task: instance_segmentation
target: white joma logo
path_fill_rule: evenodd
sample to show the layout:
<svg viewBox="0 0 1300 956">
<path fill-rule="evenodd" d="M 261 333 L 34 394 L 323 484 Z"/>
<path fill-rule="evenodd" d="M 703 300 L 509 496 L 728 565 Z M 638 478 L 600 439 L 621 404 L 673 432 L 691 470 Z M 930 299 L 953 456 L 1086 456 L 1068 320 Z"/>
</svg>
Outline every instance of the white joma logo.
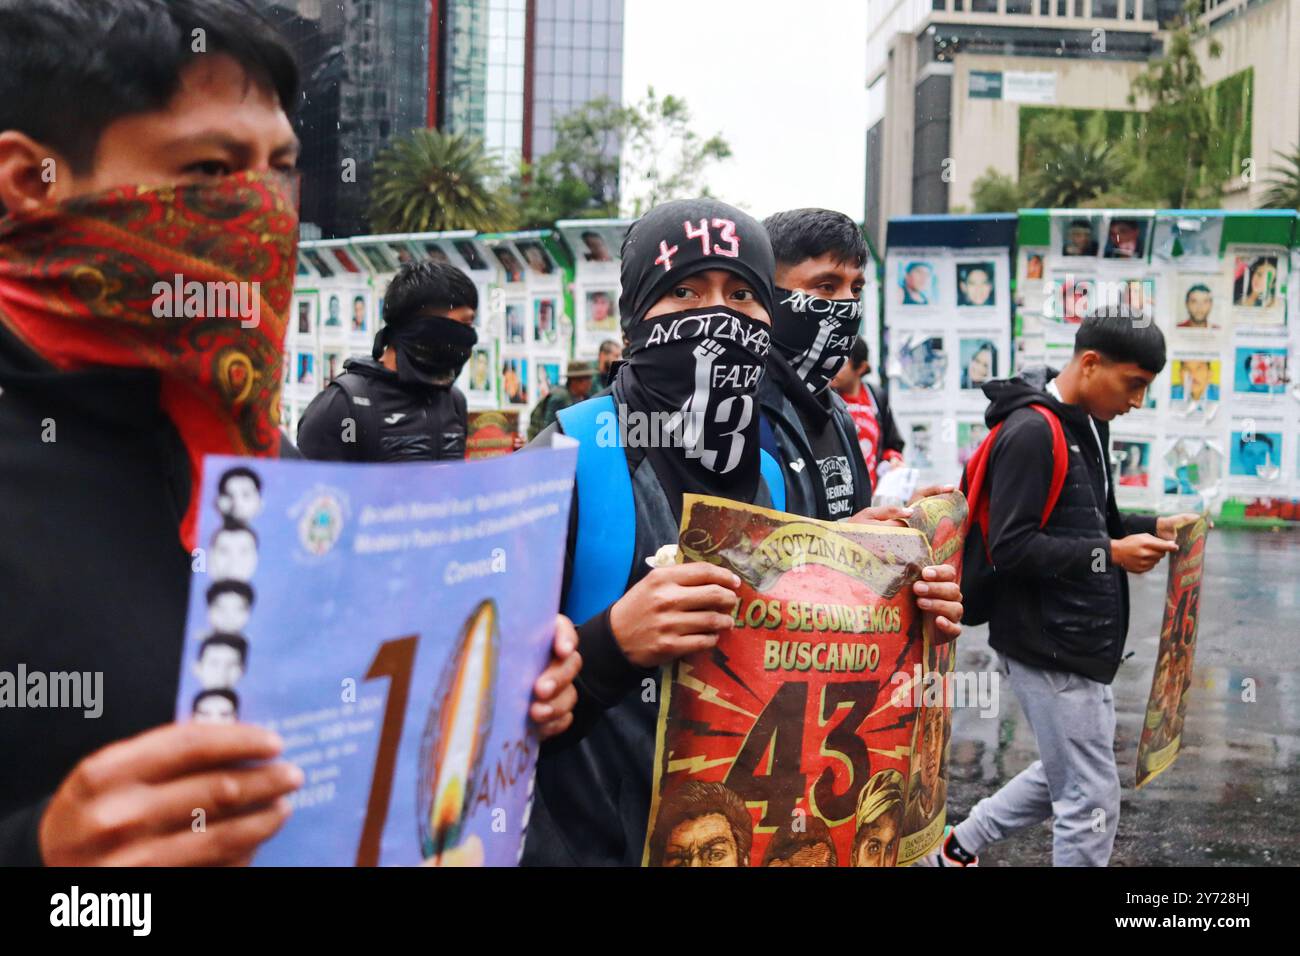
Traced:
<svg viewBox="0 0 1300 956">
<path fill-rule="evenodd" d="M 406 413 L 396 412 L 391 414 L 384 419 L 384 423 L 391 425 L 395 424 L 404 417 Z"/>
</svg>

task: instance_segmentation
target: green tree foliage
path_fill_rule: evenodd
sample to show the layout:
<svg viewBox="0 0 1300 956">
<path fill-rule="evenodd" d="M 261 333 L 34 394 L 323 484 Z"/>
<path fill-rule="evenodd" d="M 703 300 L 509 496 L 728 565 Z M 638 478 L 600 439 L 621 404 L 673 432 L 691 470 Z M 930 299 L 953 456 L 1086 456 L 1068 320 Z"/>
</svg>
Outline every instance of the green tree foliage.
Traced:
<svg viewBox="0 0 1300 956">
<path fill-rule="evenodd" d="M 481 140 L 461 134 L 450 134 L 423 128 L 391 144 L 376 159 L 370 198 L 369 220 L 376 232 L 413 232 L 470 229 L 482 232 L 498 231 L 515 227 L 515 212 L 504 188 L 502 167 L 498 160 L 486 152 Z"/>
<path fill-rule="evenodd" d="M 1225 184 L 1242 170 L 1250 149 L 1253 73 L 1248 68 L 1207 87 L 1195 47 L 1206 38 L 1207 28 L 1196 19 L 1200 7 L 1194 2 L 1169 24 L 1164 54 L 1153 61 L 1133 80 L 1129 103 L 1147 107 L 1146 111 L 1020 107 L 1021 162 L 1019 183 L 1026 206 L 1124 207 L 1193 208 L 1220 205 Z M 1218 42 L 1207 41 L 1205 50 L 1211 59 L 1222 54 Z"/>
<path fill-rule="evenodd" d="M 1268 181 L 1269 187 L 1263 198 L 1262 208 L 1287 209 L 1300 209 L 1300 146 L 1292 148 L 1290 153 L 1277 153 L 1278 163 L 1272 167 L 1272 175 Z"/>
<path fill-rule="evenodd" d="M 1112 117 L 1105 111 L 1042 111 L 1031 118 L 1023 138 L 1021 196 L 1026 206 L 1042 208 L 1077 208 L 1092 204 L 1098 196 L 1112 190 L 1123 181 L 1127 172 L 1122 147 L 1123 135 L 1116 136 Z"/>
<path fill-rule="evenodd" d="M 975 213 L 1014 212 L 1022 207 L 1020 188 L 1013 178 L 1001 173 L 991 166 L 973 182 L 971 194 Z"/>
<path fill-rule="evenodd" d="M 1148 104 L 1143 131 L 1132 149 L 1134 161 L 1127 185 L 1130 192 L 1151 197 L 1158 205 L 1179 208 L 1219 205 L 1225 181 L 1233 171 L 1214 161 L 1219 151 L 1215 104 L 1204 84 L 1204 74 L 1193 46 L 1208 33 L 1208 27 L 1198 19 L 1201 7 L 1199 0 L 1188 0 L 1179 19 L 1167 25 L 1169 30 L 1164 55 L 1152 61 L 1133 81 L 1129 101 L 1134 105 L 1140 96 Z M 1221 56 L 1221 44 L 1211 39 L 1206 47 L 1210 58 Z"/>
<path fill-rule="evenodd" d="M 658 97 L 653 88 L 649 88 L 645 98 L 633 108 L 634 116 L 624 139 L 624 177 L 634 188 L 625 191 L 621 205 L 628 214 L 637 216 L 662 202 L 708 194 L 703 185 L 704 173 L 711 164 L 731 157 L 732 152 L 728 143 L 717 133 L 704 139 L 690 128 L 690 113 L 685 100 L 671 95 Z"/>
<path fill-rule="evenodd" d="M 679 96 L 659 97 L 651 87 L 640 101 L 627 107 L 606 98 L 594 100 L 556 121 L 554 149 L 531 165 L 521 164 L 510 182 L 520 224 L 528 228 L 546 226 L 561 218 L 598 218 L 619 216 L 620 207 L 635 216 L 659 202 L 701 194 L 703 174 L 711 163 L 728 158 L 732 150 L 720 136 L 702 137 L 691 129 L 689 108 Z M 619 190 L 622 181 L 636 184 L 631 190 Z"/>
</svg>

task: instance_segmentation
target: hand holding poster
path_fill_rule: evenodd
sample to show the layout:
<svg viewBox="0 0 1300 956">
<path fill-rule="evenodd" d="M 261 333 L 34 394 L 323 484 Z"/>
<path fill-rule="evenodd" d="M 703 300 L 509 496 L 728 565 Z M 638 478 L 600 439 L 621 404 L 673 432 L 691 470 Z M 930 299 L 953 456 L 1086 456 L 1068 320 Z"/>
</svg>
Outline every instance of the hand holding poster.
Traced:
<svg viewBox="0 0 1300 956">
<path fill-rule="evenodd" d="M 285 741 L 283 756 L 307 775 L 288 822 L 256 854 L 258 865 L 406 865 L 452 861 L 514 865 L 522 843 L 539 741 L 527 717 L 533 685 L 551 654 L 576 451 L 546 450 L 457 465 L 365 465 L 208 457 L 201 487 L 200 539 L 206 546 L 206 570 L 193 575 L 176 719 L 254 723 L 278 732 Z"/>
<path fill-rule="evenodd" d="M 1153 680 L 1138 748 L 1136 786 L 1140 787 L 1171 766 L 1178 754 L 1186 709 L 1186 694 L 1190 687 L 1196 639 L 1205 543 L 1207 539 L 1207 520 L 1203 517 L 1183 524 L 1177 530 L 1178 550 L 1171 559 L 1165 607 Z"/>
<path fill-rule="evenodd" d="M 922 727 L 916 696 L 922 666 L 936 664 L 930 622 L 919 612 L 910 587 L 934 558 L 925 532 L 900 526 L 814 521 L 716 498 L 687 495 L 679 537 L 681 558 L 726 566 L 742 579 L 734 625 L 713 649 L 680 659 L 663 671 L 654 792 L 644 862 L 652 866 L 888 866 L 908 863 L 930 850 L 943 831 L 944 803 L 941 779 L 945 708 L 939 707 L 934 726 Z M 934 500 L 928 522 L 951 538 L 964 524 L 964 500 L 954 495 Z"/>
</svg>

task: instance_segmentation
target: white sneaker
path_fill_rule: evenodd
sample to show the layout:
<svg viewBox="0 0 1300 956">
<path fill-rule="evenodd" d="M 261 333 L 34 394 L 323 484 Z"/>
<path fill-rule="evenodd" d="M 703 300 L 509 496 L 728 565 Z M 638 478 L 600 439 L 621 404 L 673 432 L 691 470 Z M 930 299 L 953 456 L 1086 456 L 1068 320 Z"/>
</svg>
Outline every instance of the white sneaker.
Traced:
<svg viewBox="0 0 1300 956">
<path fill-rule="evenodd" d="M 947 844 L 953 828 L 946 825 L 942 839 L 934 851 L 927 855 L 915 861 L 910 865 L 920 867 L 974 867 L 979 865 L 978 856 L 971 863 L 962 863 L 947 852 Z"/>
</svg>

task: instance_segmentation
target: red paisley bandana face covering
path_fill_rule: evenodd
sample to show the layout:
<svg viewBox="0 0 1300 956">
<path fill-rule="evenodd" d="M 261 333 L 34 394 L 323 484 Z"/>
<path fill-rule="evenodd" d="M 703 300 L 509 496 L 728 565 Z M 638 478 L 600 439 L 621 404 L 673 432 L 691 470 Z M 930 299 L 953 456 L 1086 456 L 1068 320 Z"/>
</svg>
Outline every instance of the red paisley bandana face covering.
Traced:
<svg viewBox="0 0 1300 956">
<path fill-rule="evenodd" d="M 280 174 L 238 174 L 210 184 L 179 187 L 124 187 L 67 201 L 31 214 L 0 219 L 0 323 L 56 370 L 76 371 L 99 367 L 156 369 L 161 378 L 160 402 L 187 447 L 192 477 L 190 506 L 180 528 L 181 542 L 191 551 L 195 545 L 200 465 L 205 454 L 278 455 L 280 444 L 279 420 L 283 344 L 294 276 L 298 225 L 292 180 Z"/>
</svg>

